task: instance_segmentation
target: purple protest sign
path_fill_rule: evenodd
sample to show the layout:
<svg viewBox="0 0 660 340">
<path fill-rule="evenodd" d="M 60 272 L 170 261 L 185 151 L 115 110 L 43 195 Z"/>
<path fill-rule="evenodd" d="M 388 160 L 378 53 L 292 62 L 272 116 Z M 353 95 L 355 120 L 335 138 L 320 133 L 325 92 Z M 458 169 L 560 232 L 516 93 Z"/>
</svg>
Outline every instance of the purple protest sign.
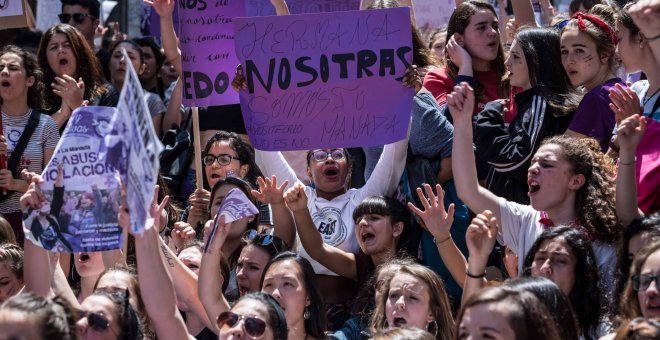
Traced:
<svg viewBox="0 0 660 340">
<path fill-rule="evenodd" d="M 291 14 L 319 13 L 324 12 L 332 12 L 358 10 L 360 9 L 360 0 L 287 0 L 287 5 Z M 275 9 L 270 0 L 246 0 L 245 3 L 247 16 L 269 16 L 276 15 Z"/>
<path fill-rule="evenodd" d="M 402 86 L 401 79 L 412 60 L 410 13 L 409 8 L 371 10 L 267 17 L 239 18 L 235 20 L 236 30 L 236 51 L 243 67 L 248 89 L 240 93 L 245 124 L 252 143 L 258 149 L 271 151 L 282 150 L 303 150 L 315 148 L 372 146 L 386 144 L 405 138 L 412 106 L 413 90 Z"/>
<path fill-rule="evenodd" d="M 245 194 L 240 189 L 234 188 L 229 191 L 223 200 L 217 214 L 215 216 L 212 228 L 208 237 L 207 243 L 204 251 L 207 252 L 208 247 L 212 240 L 217 230 L 218 224 L 221 216 L 224 216 L 225 223 L 229 223 L 243 218 L 259 214 L 259 210 Z"/>
<path fill-rule="evenodd" d="M 244 16 L 245 10 L 245 3 L 240 0 L 189 0 L 185 1 L 177 1 L 180 17 L 180 31 L 179 42 L 182 55 L 183 73 L 182 78 L 184 86 L 183 95 L 183 104 L 187 106 L 203 106 L 237 104 L 239 100 L 238 95 L 231 87 L 231 80 L 239 63 L 234 51 L 234 36 L 233 17 Z"/>
</svg>

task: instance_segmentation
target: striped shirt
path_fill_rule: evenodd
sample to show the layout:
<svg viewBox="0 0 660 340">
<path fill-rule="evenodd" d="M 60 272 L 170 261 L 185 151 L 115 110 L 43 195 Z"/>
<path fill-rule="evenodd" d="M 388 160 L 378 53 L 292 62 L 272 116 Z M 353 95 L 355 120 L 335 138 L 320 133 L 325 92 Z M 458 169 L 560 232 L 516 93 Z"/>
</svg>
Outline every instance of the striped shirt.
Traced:
<svg viewBox="0 0 660 340">
<path fill-rule="evenodd" d="M 31 172 L 42 173 L 45 160 L 43 158 L 45 150 L 54 150 L 59 139 L 59 135 L 58 128 L 54 120 L 49 116 L 42 114 L 38 125 L 30 139 L 18 163 L 18 173 L 24 168 Z M 2 120 L 3 134 L 6 140 L 8 149 L 7 150 L 6 160 L 8 161 L 26 126 L 32 111 L 30 109 L 25 115 L 19 116 L 13 116 L 2 113 Z M 0 203 L 0 213 L 7 213 L 14 212 L 19 210 L 19 199 L 22 193 L 15 192 L 6 200 Z"/>
</svg>

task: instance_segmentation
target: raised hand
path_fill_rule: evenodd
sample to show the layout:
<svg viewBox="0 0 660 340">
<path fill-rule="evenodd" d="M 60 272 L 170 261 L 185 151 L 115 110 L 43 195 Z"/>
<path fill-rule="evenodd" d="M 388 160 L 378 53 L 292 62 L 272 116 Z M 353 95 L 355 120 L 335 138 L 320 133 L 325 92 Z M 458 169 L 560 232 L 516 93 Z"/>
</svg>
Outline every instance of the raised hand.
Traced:
<svg viewBox="0 0 660 340">
<path fill-rule="evenodd" d="M 473 268 L 482 272 L 485 268 L 490 254 L 495 244 L 497 235 L 498 228 L 497 221 L 492 212 L 488 210 L 486 210 L 474 217 L 466 232 L 466 240 L 471 262 L 475 261 L 484 268 Z"/>
<path fill-rule="evenodd" d="M 284 200 L 287 206 L 291 211 L 295 213 L 307 208 L 307 203 L 308 199 L 306 195 L 304 185 L 301 183 L 296 183 L 293 187 L 286 191 L 284 196 Z"/>
<path fill-rule="evenodd" d="M 220 216 L 217 223 L 217 227 L 215 233 L 206 250 L 209 253 L 216 251 L 220 252 L 222 247 L 224 244 L 231 229 L 232 223 L 225 223 L 225 216 Z M 211 220 L 206 223 L 204 231 L 204 242 L 208 243 L 211 230 L 212 230 L 214 221 Z"/>
<path fill-rule="evenodd" d="M 448 39 L 446 46 L 446 50 L 450 60 L 460 69 L 464 67 L 472 69 L 472 61 L 471 57 L 467 51 L 463 46 L 462 38 L 455 34 Z"/>
<path fill-rule="evenodd" d="M 642 33 L 648 39 L 656 37 L 660 31 L 660 0 L 640 0 L 630 7 L 628 10 L 635 23 L 639 28 Z"/>
<path fill-rule="evenodd" d="M 272 204 L 279 204 L 284 202 L 284 190 L 288 184 L 288 180 L 284 181 L 281 186 L 277 187 L 277 179 L 275 175 L 270 178 L 266 177 L 265 179 L 260 176 L 257 180 L 259 190 L 252 190 L 251 192 L 253 196 L 259 201 L 263 203 Z"/>
<path fill-rule="evenodd" d="M 417 188 L 417 193 L 423 206 L 424 210 L 418 208 L 409 202 L 408 206 L 410 210 L 422 219 L 424 226 L 436 240 L 441 240 L 449 236 L 451 227 L 454 219 L 454 205 L 453 202 L 445 212 L 443 192 L 441 185 L 436 185 L 437 198 L 429 184 L 425 184 L 424 187 L 428 200 L 425 196 L 421 188 Z"/>
<path fill-rule="evenodd" d="M 46 197 L 39 188 L 38 185 L 42 181 L 39 176 L 35 176 L 29 186 L 27 191 L 21 196 L 19 202 L 21 210 L 25 211 L 29 207 L 36 209 L 41 209 L 43 203 L 47 201 Z"/>
<path fill-rule="evenodd" d="M 85 85 L 81 77 L 77 81 L 72 77 L 66 74 L 61 77 L 55 77 L 53 82 L 51 85 L 54 93 L 62 98 L 62 102 L 69 108 L 73 110 L 81 106 L 83 102 L 83 100 Z"/>
<path fill-rule="evenodd" d="M 616 89 L 610 89 L 609 95 L 608 95 L 611 101 L 609 104 L 610 109 L 615 113 L 615 119 L 618 125 L 623 120 L 633 115 L 641 113 L 641 108 L 639 98 L 633 90 L 618 83 L 616 85 Z"/>
<path fill-rule="evenodd" d="M 4 135 L 0 134 L 0 155 L 2 155 L 6 156 L 7 154 L 7 148 L 8 144 L 6 142 Z"/>
<path fill-rule="evenodd" d="M 475 102 L 474 91 L 467 83 L 463 82 L 462 83 L 454 87 L 454 90 L 451 94 L 447 95 L 447 104 L 451 115 L 455 124 L 460 122 L 465 123 L 469 122 L 471 125 Z"/>
<path fill-rule="evenodd" d="M 197 215 L 205 216 L 208 212 L 209 205 L 210 201 L 210 192 L 203 189 L 198 189 L 193 192 L 189 198 L 189 204 L 191 207 L 191 212 Z"/>
<path fill-rule="evenodd" d="M 174 8 L 176 4 L 176 0 L 143 0 L 144 3 L 152 7 L 161 18 L 167 17 L 172 18 L 172 13 L 174 12 Z"/>
<path fill-rule="evenodd" d="M 171 232 L 171 238 L 174 244 L 177 249 L 181 249 L 185 244 L 195 239 L 196 233 L 190 224 L 185 222 L 175 222 L 173 230 Z"/>
<path fill-rule="evenodd" d="M 157 231 L 162 229 L 160 225 L 162 213 L 166 206 L 169 201 L 169 195 L 164 197 L 160 204 L 158 204 L 159 185 L 156 185 L 154 191 L 154 195 L 152 203 L 150 210 L 150 216 L 153 220 L 153 228 Z"/>
<path fill-rule="evenodd" d="M 644 134 L 647 122 L 645 117 L 635 114 L 623 120 L 618 127 L 617 137 L 620 149 L 620 150 L 624 150 L 633 155 Z"/>
</svg>

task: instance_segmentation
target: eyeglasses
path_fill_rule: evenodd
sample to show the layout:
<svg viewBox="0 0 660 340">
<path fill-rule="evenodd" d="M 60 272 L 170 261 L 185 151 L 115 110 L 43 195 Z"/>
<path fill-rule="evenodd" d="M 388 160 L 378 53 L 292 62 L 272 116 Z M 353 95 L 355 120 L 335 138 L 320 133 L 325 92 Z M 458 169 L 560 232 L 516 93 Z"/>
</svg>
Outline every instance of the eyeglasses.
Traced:
<svg viewBox="0 0 660 340">
<path fill-rule="evenodd" d="M 73 18 L 75 23 L 80 24 L 84 21 L 86 17 L 91 17 L 93 20 L 94 16 L 93 15 L 85 13 L 75 13 L 71 14 L 65 13 L 63 13 L 58 15 L 60 22 L 65 24 L 69 22 L 71 18 Z"/>
<path fill-rule="evenodd" d="M 245 242 L 251 242 L 262 246 L 267 249 L 272 256 L 273 256 L 284 250 L 285 246 L 284 241 L 277 237 L 273 235 L 269 234 L 259 234 L 255 229 L 250 229 L 245 232 L 242 237 Z"/>
<path fill-rule="evenodd" d="M 660 284 L 660 275 L 637 274 L 632 276 L 631 281 L 632 279 L 632 284 L 633 290 L 637 291 L 644 290 L 648 289 L 648 288 L 652 282 L 655 282 L 656 288 L 660 290 L 659 282 Z"/>
<path fill-rule="evenodd" d="M 343 150 L 341 149 L 333 149 L 329 152 L 328 152 L 324 150 L 318 150 L 314 151 L 310 154 L 310 158 L 312 158 L 317 162 L 323 162 L 329 158 L 327 157 L 331 157 L 331 158 L 336 161 L 341 160 L 345 158 L 345 154 Z"/>
<path fill-rule="evenodd" d="M 106 317 L 101 314 L 97 313 L 84 311 L 80 311 L 79 319 L 87 318 L 88 325 L 96 332 L 103 332 L 109 329 L 114 334 L 115 332 L 110 327 L 110 323 Z"/>
<path fill-rule="evenodd" d="M 218 316 L 216 322 L 218 328 L 222 328 L 225 324 L 230 327 L 234 327 L 241 319 L 244 320 L 243 324 L 243 328 L 246 334 L 254 338 L 259 338 L 263 336 L 266 330 L 266 322 L 259 318 L 250 316 L 240 315 L 230 311 L 225 311 Z"/>
<path fill-rule="evenodd" d="M 203 159 L 203 163 L 207 166 L 211 166 L 213 163 L 217 161 L 219 165 L 224 166 L 228 165 L 230 164 L 232 160 L 239 160 L 240 162 L 240 158 L 231 156 L 231 155 L 226 154 L 222 154 L 217 156 L 209 154 L 207 154 Z"/>
</svg>

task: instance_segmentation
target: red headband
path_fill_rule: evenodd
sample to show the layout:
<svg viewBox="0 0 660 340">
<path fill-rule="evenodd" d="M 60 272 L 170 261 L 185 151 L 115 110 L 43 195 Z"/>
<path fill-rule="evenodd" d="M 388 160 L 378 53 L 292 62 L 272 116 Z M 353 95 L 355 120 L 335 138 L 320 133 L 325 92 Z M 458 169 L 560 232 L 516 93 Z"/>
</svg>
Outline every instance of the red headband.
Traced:
<svg viewBox="0 0 660 340">
<path fill-rule="evenodd" d="M 607 34 L 614 45 L 617 45 L 618 41 L 616 34 L 612 28 L 606 23 L 597 17 L 587 14 L 580 12 L 576 12 L 572 17 L 572 19 L 577 19 L 578 26 L 580 30 L 585 30 L 586 26 L 583 20 L 585 19 L 589 21 L 595 25 Z"/>
</svg>

